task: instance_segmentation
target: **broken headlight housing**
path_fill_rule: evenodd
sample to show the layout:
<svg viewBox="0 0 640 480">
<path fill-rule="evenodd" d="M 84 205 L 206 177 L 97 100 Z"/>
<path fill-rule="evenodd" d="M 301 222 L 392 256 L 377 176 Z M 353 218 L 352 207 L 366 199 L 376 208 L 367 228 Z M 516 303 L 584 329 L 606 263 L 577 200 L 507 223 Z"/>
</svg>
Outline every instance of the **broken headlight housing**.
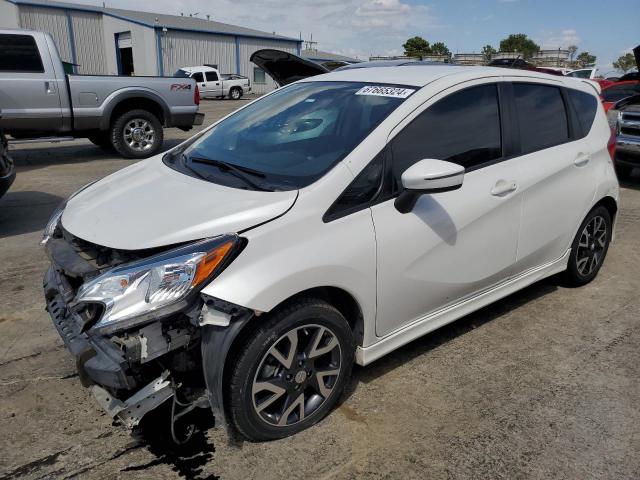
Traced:
<svg viewBox="0 0 640 480">
<path fill-rule="evenodd" d="M 173 313 L 178 311 L 186 306 L 190 297 L 223 270 L 239 251 L 241 244 L 240 238 L 234 234 L 228 234 L 186 245 L 149 258 L 114 268 L 81 286 L 73 305 L 97 303 L 103 306 L 102 314 L 92 328 L 102 333 L 109 333 Z"/>
</svg>

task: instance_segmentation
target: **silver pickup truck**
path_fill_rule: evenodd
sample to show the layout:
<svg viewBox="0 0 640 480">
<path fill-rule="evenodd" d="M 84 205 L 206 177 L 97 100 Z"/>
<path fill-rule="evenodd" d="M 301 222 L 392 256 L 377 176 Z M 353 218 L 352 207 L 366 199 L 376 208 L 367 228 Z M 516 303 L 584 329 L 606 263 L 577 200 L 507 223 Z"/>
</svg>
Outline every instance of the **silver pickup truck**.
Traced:
<svg viewBox="0 0 640 480">
<path fill-rule="evenodd" d="M 193 79 L 186 78 L 98 76 L 88 75 L 66 75 L 56 46 L 50 34 L 26 30 L 0 30 L 0 106 L 2 113 L 0 128 L 15 139 L 61 136 L 80 138 L 87 138 L 100 147 L 114 149 L 125 158 L 146 158 L 158 152 L 163 143 L 163 127 L 176 127 L 187 131 L 194 125 L 202 124 L 204 114 L 198 113 L 199 92 Z"/>
</svg>

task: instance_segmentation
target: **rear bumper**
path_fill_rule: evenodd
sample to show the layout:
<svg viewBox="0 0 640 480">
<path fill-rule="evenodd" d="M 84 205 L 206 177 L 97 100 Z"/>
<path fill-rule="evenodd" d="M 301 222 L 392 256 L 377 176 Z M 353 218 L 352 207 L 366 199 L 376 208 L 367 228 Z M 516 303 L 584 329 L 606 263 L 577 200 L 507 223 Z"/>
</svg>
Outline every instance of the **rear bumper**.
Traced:
<svg viewBox="0 0 640 480">
<path fill-rule="evenodd" d="M 616 140 L 616 153 L 624 154 L 624 158 L 616 158 L 616 162 L 622 164 L 640 166 L 640 136 L 619 135 Z"/>
<path fill-rule="evenodd" d="M 176 114 L 172 115 L 170 121 L 167 126 L 169 127 L 186 128 L 190 128 L 193 126 L 202 125 L 204 118 L 204 113 L 198 112 L 193 113 L 184 113 Z"/>
<path fill-rule="evenodd" d="M 128 364 L 121 351 L 109 341 L 101 337 L 92 337 L 81 331 L 82 327 L 81 320 L 72 312 L 68 309 L 65 297 L 68 297 L 69 288 L 54 268 L 50 267 L 45 274 L 43 284 L 47 308 L 54 325 L 65 345 L 75 359 L 80 379 L 85 388 L 95 384 L 118 390 L 122 389 L 129 390 L 135 388 L 136 380 L 128 374 Z"/>
</svg>

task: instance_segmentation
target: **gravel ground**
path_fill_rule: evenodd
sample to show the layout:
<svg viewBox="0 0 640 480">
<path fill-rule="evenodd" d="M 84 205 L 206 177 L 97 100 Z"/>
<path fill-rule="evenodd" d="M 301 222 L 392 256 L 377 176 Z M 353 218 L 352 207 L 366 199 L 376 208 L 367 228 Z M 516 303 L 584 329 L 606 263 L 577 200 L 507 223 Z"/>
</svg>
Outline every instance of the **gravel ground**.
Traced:
<svg viewBox="0 0 640 480">
<path fill-rule="evenodd" d="M 567 290 L 552 277 L 412 343 L 365 368 L 357 368 L 344 402 L 320 424 L 292 438 L 260 444 L 238 442 L 217 429 L 203 429 L 190 446 L 180 449 L 151 434 L 135 438 L 112 424 L 80 384 L 74 365 L 45 312 L 40 280 L 48 262 L 38 243 L 41 231 L 54 206 L 80 186 L 128 165 L 130 161 L 113 157 L 84 140 L 56 145 L 23 145 L 13 150 L 19 176 L 10 191 L 0 202 L 0 427 L 0 478 L 216 478 L 231 479 L 301 477 L 310 478 L 517 478 L 640 479 L 640 298 L 640 176 L 623 185 L 616 241 L 597 280 L 584 288 Z M 246 101 L 206 101 L 202 106 L 207 124 Z M 190 134 L 169 130 L 167 148 Z M 208 416 L 205 411 L 201 420 L 206 427 Z"/>
</svg>

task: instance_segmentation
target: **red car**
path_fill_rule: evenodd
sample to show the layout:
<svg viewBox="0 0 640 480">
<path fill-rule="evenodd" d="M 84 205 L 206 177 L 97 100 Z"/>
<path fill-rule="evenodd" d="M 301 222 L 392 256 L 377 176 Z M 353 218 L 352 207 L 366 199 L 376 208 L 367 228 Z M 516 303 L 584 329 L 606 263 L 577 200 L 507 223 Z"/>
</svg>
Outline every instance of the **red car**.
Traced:
<svg viewBox="0 0 640 480">
<path fill-rule="evenodd" d="M 630 80 L 628 81 L 622 81 L 614 83 L 607 87 L 602 89 L 601 96 L 606 113 L 618 101 L 631 96 L 640 94 L 640 80 Z"/>
</svg>

